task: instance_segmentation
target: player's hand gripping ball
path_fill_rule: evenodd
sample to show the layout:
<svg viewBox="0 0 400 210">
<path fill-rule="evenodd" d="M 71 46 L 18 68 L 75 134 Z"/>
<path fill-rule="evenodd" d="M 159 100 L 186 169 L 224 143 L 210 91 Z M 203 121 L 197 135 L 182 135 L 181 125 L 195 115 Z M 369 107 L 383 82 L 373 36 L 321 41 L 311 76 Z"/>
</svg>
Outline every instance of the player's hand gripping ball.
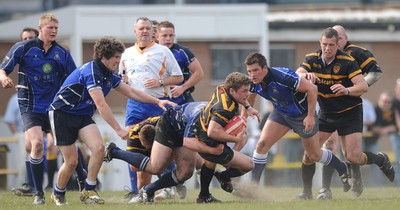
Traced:
<svg viewBox="0 0 400 210">
<path fill-rule="evenodd" d="M 247 125 L 246 120 L 247 119 L 242 116 L 236 115 L 238 116 L 234 116 L 227 124 L 224 129 L 229 135 L 236 136 L 245 129 L 246 129 Z"/>
</svg>

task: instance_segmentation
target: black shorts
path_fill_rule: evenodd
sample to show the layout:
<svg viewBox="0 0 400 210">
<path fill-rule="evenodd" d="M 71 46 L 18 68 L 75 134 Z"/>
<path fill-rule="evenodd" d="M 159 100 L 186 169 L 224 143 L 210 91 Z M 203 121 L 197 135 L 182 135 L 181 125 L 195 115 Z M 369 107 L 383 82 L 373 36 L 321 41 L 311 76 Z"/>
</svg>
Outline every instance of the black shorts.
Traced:
<svg viewBox="0 0 400 210">
<path fill-rule="evenodd" d="M 182 147 L 183 145 L 183 137 L 182 133 L 178 132 L 176 132 L 172 125 L 165 119 L 164 115 L 162 115 L 159 120 L 155 128 L 156 134 L 155 133 L 155 138 L 154 140 L 165 146 L 166 146 L 172 149 L 178 147 Z"/>
<path fill-rule="evenodd" d="M 362 105 L 343 113 L 332 114 L 328 114 L 320 113 L 319 116 L 319 131 L 331 133 L 337 130 L 339 135 L 339 136 L 343 136 L 348 135 L 354 133 L 362 132 L 363 128 L 363 114 Z"/>
<path fill-rule="evenodd" d="M 212 147 L 216 147 L 217 145 L 222 144 L 224 145 L 224 149 L 221 155 L 215 155 L 204 153 L 199 153 L 200 156 L 206 160 L 211 162 L 216 163 L 223 165 L 224 165 L 228 163 L 232 160 L 234 153 L 232 149 L 224 142 L 222 142 L 216 141 L 211 138 L 208 137 L 206 132 L 202 131 L 201 130 L 198 134 L 198 139 L 203 142 L 207 145 Z"/>
<path fill-rule="evenodd" d="M 91 116 L 83 115 L 73 115 L 57 110 L 49 112 L 49 117 L 54 138 L 55 145 L 60 146 L 65 146 L 74 144 L 78 138 L 79 130 L 91 124 L 95 124 Z"/>
<path fill-rule="evenodd" d="M 33 113 L 29 113 L 25 112 L 26 113 L 22 113 L 22 119 L 24 123 L 24 127 L 26 131 L 27 130 L 35 126 L 39 126 L 42 127 L 42 131 L 46 132 L 50 132 L 51 130 L 48 114 Z"/>
</svg>

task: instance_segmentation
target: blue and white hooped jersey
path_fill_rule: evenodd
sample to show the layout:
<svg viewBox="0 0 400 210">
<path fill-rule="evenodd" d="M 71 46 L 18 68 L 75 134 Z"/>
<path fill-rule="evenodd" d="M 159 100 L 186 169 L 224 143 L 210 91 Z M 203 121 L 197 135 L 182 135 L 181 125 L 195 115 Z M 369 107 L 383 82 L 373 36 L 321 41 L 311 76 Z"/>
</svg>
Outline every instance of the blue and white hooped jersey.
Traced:
<svg viewBox="0 0 400 210">
<path fill-rule="evenodd" d="M 54 100 L 49 109 L 52 110 L 61 110 L 64 112 L 74 115 L 86 115 L 92 116 L 96 110 L 96 107 L 93 100 L 89 94 L 89 91 L 93 89 L 101 89 L 105 97 L 110 92 L 111 88 L 117 88 L 121 83 L 121 78 L 113 72 L 109 71 L 105 65 L 100 61 L 91 61 L 76 69 L 72 74 L 68 76 L 61 88 L 55 97 Z"/>
<path fill-rule="evenodd" d="M 250 92 L 259 94 L 262 97 L 272 102 L 276 110 L 285 115 L 294 117 L 303 115 L 308 112 L 307 98 L 307 94 L 305 93 L 298 92 L 298 87 L 299 89 L 301 77 L 292 70 L 288 68 L 278 67 L 272 67 L 268 69 L 268 73 L 261 83 L 251 85 Z"/>
<path fill-rule="evenodd" d="M 7 75 L 11 73 L 16 65 L 19 64 L 18 81 L 18 100 L 21 113 L 29 112 L 45 114 L 48 108 L 57 92 L 65 79 L 72 71 L 76 69 L 76 66 L 70 52 L 56 42 L 54 41 L 46 54 L 43 47 L 43 42 L 37 38 L 32 40 L 22 41 L 14 44 L 5 57 L 0 65 L 0 69 L 6 70 Z"/>
</svg>

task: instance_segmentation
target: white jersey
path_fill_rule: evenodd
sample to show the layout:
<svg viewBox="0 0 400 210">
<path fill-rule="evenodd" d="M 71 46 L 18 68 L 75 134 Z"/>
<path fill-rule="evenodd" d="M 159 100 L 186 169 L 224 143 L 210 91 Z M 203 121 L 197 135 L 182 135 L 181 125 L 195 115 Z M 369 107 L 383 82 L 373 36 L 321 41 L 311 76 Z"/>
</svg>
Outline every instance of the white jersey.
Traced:
<svg viewBox="0 0 400 210">
<path fill-rule="evenodd" d="M 135 88 L 139 89 L 152 96 L 157 98 L 170 97 L 170 86 L 166 86 L 154 88 L 147 88 L 144 86 L 144 82 L 146 79 L 153 78 L 157 80 L 164 79 L 170 76 L 178 76 L 183 74 L 174 56 L 170 50 L 166 47 L 158 44 L 153 41 L 151 44 L 142 50 L 136 45 L 126 49 L 122 55 L 120 64 L 119 69 L 120 74 L 124 68 L 129 81 L 129 85 Z"/>
</svg>

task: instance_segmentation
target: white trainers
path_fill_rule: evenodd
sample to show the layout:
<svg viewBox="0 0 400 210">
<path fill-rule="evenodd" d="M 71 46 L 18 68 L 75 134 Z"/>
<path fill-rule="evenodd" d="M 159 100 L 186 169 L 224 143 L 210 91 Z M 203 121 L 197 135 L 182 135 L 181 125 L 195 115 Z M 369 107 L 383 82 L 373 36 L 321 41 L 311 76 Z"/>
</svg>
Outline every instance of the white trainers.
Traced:
<svg viewBox="0 0 400 210">
<path fill-rule="evenodd" d="M 153 198 L 156 200 L 160 200 L 171 199 L 175 198 L 175 192 L 174 188 L 163 188 L 165 189 L 161 189 L 159 193 Z"/>
<path fill-rule="evenodd" d="M 185 199 L 187 194 L 187 188 L 184 183 L 183 184 L 179 184 L 175 187 L 179 198 L 181 199 Z"/>
<path fill-rule="evenodd" d="M 128 203 L 130 204 L 143 203 L 143 197 L 142 193 L 137 193 L 139 194 L 134 195 L 130 201 Z"/>
</svg>

